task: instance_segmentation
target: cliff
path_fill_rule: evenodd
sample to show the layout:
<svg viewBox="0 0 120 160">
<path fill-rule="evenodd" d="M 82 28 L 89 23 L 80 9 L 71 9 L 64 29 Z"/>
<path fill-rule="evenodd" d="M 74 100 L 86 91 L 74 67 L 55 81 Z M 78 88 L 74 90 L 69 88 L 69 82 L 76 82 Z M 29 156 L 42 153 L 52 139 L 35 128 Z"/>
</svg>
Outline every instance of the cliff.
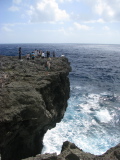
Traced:
<svg viewBox="0 0 120 160">
<path fill-rule="evenodd" d="M 66 57 L 54 58 L 51 59 L 51 68 L 48 72 L 45 67 L 46 59 L 37 58 L 34 60 L 26 60 L 25 57 L 21 61 L 16 57 L 12 57 L 0 56 L 0 153 L 3 160 L 20 160 L 23 158 L 34 156 L 41 152 L 43 146 L 42 142 L 44 135 L 48 129 L 55 127 L 56 123 L 61 121 L 64 115 L 67 105 L 67 101 L 69 97 L 70 87 L 68 75 L 70 70 L 71 70 L 70 65 Z"/>
</svg>

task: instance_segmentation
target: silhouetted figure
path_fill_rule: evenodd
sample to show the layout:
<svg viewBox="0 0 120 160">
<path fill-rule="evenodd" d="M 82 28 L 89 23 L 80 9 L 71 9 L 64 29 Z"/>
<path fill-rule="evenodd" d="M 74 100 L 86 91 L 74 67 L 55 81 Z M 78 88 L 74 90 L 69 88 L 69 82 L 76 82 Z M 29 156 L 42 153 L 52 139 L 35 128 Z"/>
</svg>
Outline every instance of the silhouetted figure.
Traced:
<svg viewBox="0 0 120 160">
<path fill-rule="evenodd" d="M 21 51 L 21 47 L 19 47 L 19 58 L 21 61 L 21 56 L 22 52 Z"/>
<path fill-rule="evenodd" d="M 55 57 L 55 51 L 53 51 L 53 57 Z"/>
<path fill-rule="evenodd" d="M 51 57 L 50 56 L 50 51 L 47 51 L 47 58 Z"/>
</svg>

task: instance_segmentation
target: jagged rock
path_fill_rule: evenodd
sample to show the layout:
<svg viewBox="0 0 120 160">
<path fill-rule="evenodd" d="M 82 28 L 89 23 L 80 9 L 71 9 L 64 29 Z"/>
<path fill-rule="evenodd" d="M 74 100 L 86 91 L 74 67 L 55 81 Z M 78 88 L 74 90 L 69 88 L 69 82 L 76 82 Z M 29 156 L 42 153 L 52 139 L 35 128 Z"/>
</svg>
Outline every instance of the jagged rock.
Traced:
<svg viewBox="0 0 120 160">
<path fill-rule="evenodd" d="M 68 160 L 92 160 L 94 157 L 94 155 L 89 153 L 85 153 L 83 150 L 78 148 L 75 144 L 68 142 L 70 141 L 65 141 L 67 142 L 64 142 L 62 147 L 61 154 L 59 156 L 63 157 Z"/>
<path fill-rule="evenodd" d="M 120 144 L 110 149 L 105 153 L 102 155 L 98 156 L 85 152 L 81 149 L 80 149 L 73 143 L 69 143 L 71 142 L 67 141 L 63 143 L 62 149 L 60 154 L 59 155 L 53 154 L 44 154 L 38 155 L 35 157 L 30 157 L 33 159 L 26 158 L 28 159 L 23 159 L 26 160 L 120 160 Z"/>
<path fill-rule="evenodd" d="M 64 115 L 67 105 L 67 101 L 69 97 L 70 87 L 68 75 L 70 70 L 71 70 L 70 65 L 67 58 L 63 57 L 57 58 L 51 58 L 51 70 L 47 72 L 45 67 L 46 59 L 37 58 L 33 61 L 31 60 L 27 61 L 24 57 L 21 61 L 17 59 L 19 57 L 14 57 L 0 56 L 0 61 L 1 65 L 0 76 L 1 81 L 0 90 L 0 153 L 2 157 L 2 160 L 20 160 L 23 158 L 34 156 L 41 152 L 43 146 L 42 142 L 44 135 L 48 129 L 55 127 L 56 123 L 61 121 Z"/>
</svg>

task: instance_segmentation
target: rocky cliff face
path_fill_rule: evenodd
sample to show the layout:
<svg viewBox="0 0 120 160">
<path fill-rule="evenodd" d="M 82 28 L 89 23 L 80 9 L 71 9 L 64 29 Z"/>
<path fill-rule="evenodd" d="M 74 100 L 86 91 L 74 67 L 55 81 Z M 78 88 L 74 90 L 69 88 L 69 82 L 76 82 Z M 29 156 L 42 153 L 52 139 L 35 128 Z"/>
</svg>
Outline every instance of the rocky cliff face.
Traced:
<svg viewBox="0 0 120 160">
<path fill-rule="evenodd" d="M 37 58 L 34 60 L 26 60 L 25 58 L 21 61 L 16 57 L 9 57 L 1 56 L 0 59 L 0 153 L 3 160 L 20 160 L 27 157 L 34 156 L 41 152 L 42 147 L 42 143 L 43 137 L 47 130 L 54 127 L 63 117 L 67 106 L 67 101 L 69 97 L 70 88 L 68 76 L 70 69 L 70 65 L 68 61 L 65 57 L 57 58 L 51 58 L 51 70 L 46 72 L 45 65 L 46 59 Z"/>
</svg>

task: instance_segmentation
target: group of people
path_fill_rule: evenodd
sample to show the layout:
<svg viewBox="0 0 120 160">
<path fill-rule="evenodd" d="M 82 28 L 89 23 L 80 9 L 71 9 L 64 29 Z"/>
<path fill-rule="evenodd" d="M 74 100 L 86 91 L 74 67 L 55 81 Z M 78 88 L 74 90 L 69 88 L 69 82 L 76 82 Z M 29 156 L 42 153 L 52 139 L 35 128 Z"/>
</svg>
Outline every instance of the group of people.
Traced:
<svg viewBox="0 0 120 160">
<path fill-rule="evenodd" d="M 46 70 L 50 70 L 51 62 L 50 64 L 51 60 L 51 57 L 50 59 L 52 53 L 52 57 L 55 57 L 55 53 L 54 50 L 51 54 L 50 51 L 46 51 L 46 53 L 43 52 L 45 51 L 34 49 L 36 50 L 31 53 L 27 53 L 26 55 L 26 59 L 28 60 L 32 59 L 33 60 L 36 58 L 40 58 L 44 59 L 46 56 L 47 60 L 45 64 Z M 21 47 L 19 47 L 19 58 L 21 61 L 21 56 L 22 52 L 21 51 Z"/>
<path fill-rule="evenodd" d="M 26 56 L 27 60 L 32 59 L 33 60 L 37 57 L 45 58 L 45 57 L 49 58 L 50 56 L 50 51 L 47 51 L 45 54 L 44 51 L 40 50 L 36 50 L 34 51 L 30 54 L 29 52 Z M 52 55 L 52 57 L 55 57 L 55 52 L 53 50 Z"/>
<path fill-rule="evenodd" d="M 43 58 L 47 57 L 48 59 L 52 53 L 52 57 L 55 57 L 55 52 L 54 50 L 51 54 L 50 51 L 46 51 L 46 54 L 44 51 L 35 49 L 36 50 L 31 53 L 27 53 L 26 55 L 26 59 L 28 59 L 26 60 L 33 59 L 34 61 L 35 57 L 39 57 Z M 22 52 L 21 51 L 21 47 L 19 47 L 19 59 L 21 59 Z"/>
</svg>

